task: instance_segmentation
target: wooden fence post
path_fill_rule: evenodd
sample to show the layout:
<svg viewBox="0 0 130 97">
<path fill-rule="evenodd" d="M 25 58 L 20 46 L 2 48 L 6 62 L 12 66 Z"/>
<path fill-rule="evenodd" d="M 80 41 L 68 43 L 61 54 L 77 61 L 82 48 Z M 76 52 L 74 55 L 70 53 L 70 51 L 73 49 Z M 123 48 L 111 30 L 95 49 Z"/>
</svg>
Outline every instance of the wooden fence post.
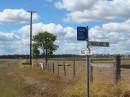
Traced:
<svg viewBox="0 0 130 97">
<path fill-rule="evenodd" d="M 116 84 L 121 78 L 121 68 L 120 70 L 121 66 L 121 56 L 119 55 L 118 54 L 115 58 L 114 71 L 114 79 Z"/>
<path fill-rule="evenodd" d="M 92 62 L 93 62 L 91 58 L 90 60 L 90 70 L 89 68 L 90 72 L 90 82 L 93 83 L 93 69 Z"/>
<path fill-rule="evenodd" d="M 58 75 L 59 77 L 59 65 L 57 65 Z"/>
<path fill-rule="evenodd" d="M 53 64 L 53 73 L 55 73 L 54 61 Z"/>
<path fill-rule="evenodd" d="M 47 70 L 49 71 L 50 65 L 48 62 L 48 66 Z"/>
<path fill-rule="evenodd" d="M 43 61 L 43 70 L 45 70 L 45 65 Z"/>
<path fill-rule="evenodd" d="M 66 67 L 65 62 L 63 62 L 64 70 L 64 76 L 66 76 Z"/>
<path fill-rule="evenodd" d="M 75 79 L 76 75 L 76 65 L 75 67 L 76 63 L 74 58 L 73 69 L 73 79 Z"/>
<path fill-rule="evenodd" d="M 49 66 L 49 70 L 51 73 L 51 62 Z"/>
<path fill-rule="evenodd" d="M 90 69 L 90 82 L 93 83 L 93 66 L 91 64 Z"/>
</svg>

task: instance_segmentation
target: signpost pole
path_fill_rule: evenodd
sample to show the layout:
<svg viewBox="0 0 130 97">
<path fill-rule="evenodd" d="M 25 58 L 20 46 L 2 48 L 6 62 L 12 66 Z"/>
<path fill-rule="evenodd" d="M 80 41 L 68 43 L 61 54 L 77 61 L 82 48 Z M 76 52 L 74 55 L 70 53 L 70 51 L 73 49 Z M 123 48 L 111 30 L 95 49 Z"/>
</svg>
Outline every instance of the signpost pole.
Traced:
<svg viewBox="0 0 130 97">
<path fill-rule="evenodd" d="M 90 79 L 90 73 L 89 75 L 90 71 L 89 73 L 89 66 L 90 68 L 89 64 L 90 66 L 89 61 L 89 54 L 87 54 L 86 57 L 86 63 L 87 67 L 86 65 L 87 69 L 87 97 L 90 97 L 90 82 L 89 77 Z M 89 33 L 88 35 L 88 39 L 86 41 L 86 48 L 89 49 L 89 42 L 88 44 L 89 40 Z M 87 28 L 86 33 L 88 33 L 88 25 L 87 27 L 86 30 Z"/>
<path fill-rule="evenodd" d="M 89 52 L 87 53 L 86 51 L 85 55 L 86 53 L 86 63 L 87 67 L 86 65 L 87 70 L 86 68 L 87 72 L 86 71 L 87 74 L 87 97 L 90 97 L 90 61 L 89 63 L 90 60 L 89 59 L 90 55 L 89 57 L 90 53 L 90 49 L 89 46 L 93 46 L 104 47 L 109 47 L 109 42 L 101 42 L 93 41 L 89 41 L 89 33 L 88 26 L 86 27 L 77 27 L 77 40 L 82 41 L 86 41 L 86 50 L 84 50 Z"/>
<path fill-rule="evenodd" d="M 88 30 L 88 26 L 86 27 L 77 27 L 77 40 L 82 41 L 86 41 L 86 50 L 90 51 L 88 50 L 90 50 L 89 47 L 89 39 Z M 87 97 L 90 97 L 90 72 L 89 68 L 90 70 L 89 58 L 89 54 L 86 53 L 86 68 L 87 72 L 86 70 L 87 76 L 87 83 L 86 81 L 87 85 L 87 89 L 86 87 L 87 91 Z M 89 51 L 89 53 L 90 53 L 90 52 Z"/>
</svg>

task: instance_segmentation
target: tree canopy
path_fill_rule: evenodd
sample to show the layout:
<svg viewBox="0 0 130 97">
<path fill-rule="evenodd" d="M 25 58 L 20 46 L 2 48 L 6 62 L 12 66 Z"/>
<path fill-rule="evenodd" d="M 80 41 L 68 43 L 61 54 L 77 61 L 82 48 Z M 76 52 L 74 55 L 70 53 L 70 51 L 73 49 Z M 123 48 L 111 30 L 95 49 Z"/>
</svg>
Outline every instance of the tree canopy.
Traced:
<svg viewBox="0 0 130 97">
<path fill-rule="evenodd" d="M 53 55 L 54 51 L 57 50 L 58 46 L 55 44 L 54 43 L 57 37 L 55 37 L 57 36 L 48 32 L 39 32 L 38 34 L 33 37 L 33 40 L 35 44 L 34 47 L 35 47 L 34 52 L 35 54 L 37 51 L 37 54 L 39 49 L 40 54 L 43 54 L 41 55 L 46 56 L 46 62 L 48 57 L 48 56 Z"/>
<path fill-rule="evenodd" d="M 33 46 L 33 58 L 37 58 L 40 54 L 40 51 L 39 51 L 36 43 L 34 43 Z"/>
<path fill-rule="evenodd" d="M 42 54 L 47 55 L 45 54 L 49 55 L 53 55 L 54 51 L 58 48 L 58 46 L 54 44 L 55 40 L 56 40 L 56 36 L 50 33 L 46 32 L 39 32 L 38 34 L 33 37 L 33 41 L 35 42 L 35 46 L 36 44 L 37 46 L 36 45 L 37 49 L 41 49 L 42 50 Z"/>
</svg>

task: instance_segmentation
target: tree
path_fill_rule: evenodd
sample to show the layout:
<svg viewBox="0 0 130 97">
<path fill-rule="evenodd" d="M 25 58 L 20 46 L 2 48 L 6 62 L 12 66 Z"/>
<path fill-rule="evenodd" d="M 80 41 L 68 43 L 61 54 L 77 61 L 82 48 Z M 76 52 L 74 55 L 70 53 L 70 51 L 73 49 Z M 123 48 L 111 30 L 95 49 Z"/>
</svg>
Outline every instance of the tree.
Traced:
<svg viewBox="0 0 130 97">
<path fill-rule="evenodd" d="M 33 58 L 37 58 L 40 54 L 40 51 L 38 50 L 38 46 L 35 42 L 33 45 Z"/>
<path fill-rule="evenodd" d="M 46 66 L 48 63 L 48 56 L 49 56 L 53 55 L 54 51 L 58 48 L 58 46 L 54 44 L 55 40 L 56 40 L 56 36 L 50 33 L 46 32 L 39 32 L 38 34 L 33 37 L 33 41 L 35 42 L 37 46 L 36 45 L 37 50 L 40 50 L 42 55 L 45 56 L 45 60 Z"/>
</svg>

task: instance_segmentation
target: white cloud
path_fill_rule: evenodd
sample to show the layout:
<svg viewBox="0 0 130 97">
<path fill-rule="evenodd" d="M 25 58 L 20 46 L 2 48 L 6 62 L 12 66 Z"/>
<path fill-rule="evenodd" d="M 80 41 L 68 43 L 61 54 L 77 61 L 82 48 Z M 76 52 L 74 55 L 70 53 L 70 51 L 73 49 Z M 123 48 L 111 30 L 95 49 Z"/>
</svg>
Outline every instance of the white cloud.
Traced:
<svg viewBox="0 0 130 97">
<path fill-rule="evenodd" d="M 15 33 L 9 32 L 0 32 L 1 39 L 0 40 L 0 45 L 3 47 L 0 47 L 0 49 L 5 50 L 3 51 L 7 53 L 5 54 L 19 53 L 23 53 L 25 54 L 29 52 L 29 33 L 30 27 L 31 26 L 27 25 L 15 31 Z M 68 48 L 64 48 L 65 46 L 64 42 L 66 41 L 70 41 L 70 43 L 73 39 L 77 39 L 75 37 L 76 30 L 73 29 L 75 28 L 69 27 L 65 27 L 60 24 L 49 23 L 49 24 L 40 23 L 36 23 L 34 24 L 33 25 L 33 35 L 37 34 L 38 32 L 42 32 L 47 31 L 56 35 L 57 35 L 58 42 L 57 40 L 56 43 L 61 46 L 60 47 L 58 51 L 58 52 L 63 53 L 63 51 L 67 52 L 69 51 L 64 50 Z M 67 46 L 69 47 L 71 46 Z"/>
<path fill-rule="evenodd" d="M 29 12 L 28 12 L 23 9 L 6 9 L 0 12 L 0 23 L 25 23 L 29 22 L 30 16 Z M 33 15 L 33 20 L 37 20 L 39 17 L 35 12 Z"/>
<path fill-rule="evenodd" d="M 130 48 L 129 44 L 130 42 L 130 31 L 129 27 L 130 23 L 130 19 L 126 21 L 121 23 L 110 23 L 104 24 L 100 26 L 96 26 L 92 28 L 89 29 L 90 40 L 97 41 L 109 41 L 110 43 L 110 47 L 108 48 L 101 48 L 93 47 L 93 52 L 98 53 L 103 53 L 101 54 L 108 53 L 128 53 Z M 74 28 L 70 27 L 65 27 L 60 24 L 49 23 L 49 24 L 40 23 L 36 23 L 34 24 L 33 25 L 33 33 L 34 35 L 38 33 L 38 32 L 42 32 L 47 31 L 57 35 L 58 40 L 55 43 L 59 45 L 59 49 L 55 52 L 57 53 L 64 54 L 79 54 L 81 50 L 82 49 L 86 47 L 85 42 L 81 42 L 76 40 L 76 31 Z M 19 29 L 14 33 L 0 32 L 0 46 L 2 52 L 3 50 L 7 53 L 25 53 L 29 52 L 29 25 L 27 25 Z"/>
<path fill-rule="evenodd" d="M 90 39 L 93 40 L 104 41 L 108 41 L 110 42 L 110 46 L 109 48 L 101 49 L 102 50 L 97 49 L 96 52 L 105 53 L 105 52 L 114 53 L 120 53 L 124 54 L 123 53 L 127 54 L 129 50 L 128 50 L 130 47 L 129 45 L 130 41 L 130 29 L 129 27 L 130 23 L 128 19 L 127 21 L 126 21 L 122 23 L 110 23 L 104 24 L 100 26 L 97 26 L 91 29 L 90 30 Z"/>
<path fill-rule="evenodd" d="M 100 26 L 96 26 L 90 29 L 90 40 L 103 41 L 109 41 L 111 47 L 107 48 L 93 48 L 93 51 L 97 53 L 126 53 L 130 50 L 127 49 L 130 48 L 129 44 L 130 42 L 130 31 L 129 27 L 130 23 L 129 20 L 126 21 L 121 23 L 110 23 L 104 24 Z M 56 43 L 61 47 L 55 52 L 58 53 L 64 53 L 70 54 L 68 53 L 75 54 L 80 53 L 81 49 L 85 48 L 85 42 L 80 42 L 76 40 L 76 30 L 74 28 L 70 27 L 65 27 L 59 24 L 49 23 L 51 24 L 37 23 L 37 24 L 33 24 L 33 28 L 36 28 L 33 33 L 35 33 L 35 34 L 40 31 L 47 31 L 57 35 L 59 40 L 58 39 Z M 29 30 L 27 32 L 27 28 L 28 29 L 30 28 L 26 26 L 24 27 L 19 30 L 19 31 L 27 34 Z M 24 28 L 24 30 L 22 29 Z M 26 31 L 25 29 L 26 28 Z"/>
<path fill-rule="evenodd" d="M 66 16 L 65 21 L 72 21 L 80 23 L 85 22 L 99 20 L 113 20 L 118 18 L 122 18 L 127 19 L 130 17 L 129 10 L 130 12 L 130 0 L 115 0 L 111 1 L 99 0 L 70 0 L 72 1 L 67 0 L 64 0 L 60 1 L 55 4 L 57 8 L 63 9 L 61 8 L 68 10 L 69 12 Z"/>
<path fill-rule="evenodd" d="M 60 1 L 55 3 L 55 6 L 60 9 L 62 9 L 63 8 L 68 10 L 69 11 L 82 10 L 91 8 L 97 1 L 98 0 L 70 0 L 72 1 L 68 0 L 63 0 L 62 2 Z"/>
<path fill-rule="evenodd" d="M 0 32 L 0 54 L 11 54 L 18 53 L 22 53 L 23 49 L 22 48 L 24 47 L 21 40 L 19 39 L 17 35 L 15 35 L 15 32 Z"/>
<path fill-rule="evenodd" d="M 49 23 L 49 24 L 40 23 L 37 23 L 33 24 L 33 33 L 34 35 L 38 33 L 38 32 L 42 32 L 47 31 L 54 34 L 58 36 L 58 39 L 70 39 L 75 37 L 75 34 L 76 30 L 75 30 L 71 27 L 64 27 L 60 24 Z M 22 37 L 29 37 L 29 25 L 27 25 L 18 30 L 18 33 L 23 35 L 20 36 Z"/>
</svg>

